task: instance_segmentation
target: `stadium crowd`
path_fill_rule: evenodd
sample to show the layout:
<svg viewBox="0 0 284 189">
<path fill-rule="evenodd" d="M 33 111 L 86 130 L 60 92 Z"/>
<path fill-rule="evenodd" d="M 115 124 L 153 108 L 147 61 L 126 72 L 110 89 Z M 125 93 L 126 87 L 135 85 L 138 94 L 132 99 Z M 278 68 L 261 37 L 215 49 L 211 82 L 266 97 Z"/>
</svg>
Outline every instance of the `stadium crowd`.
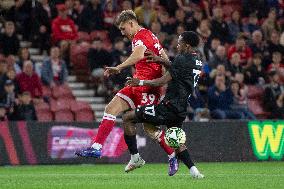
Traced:
<svg viewBox="0 0 284 189">
<path fill-rule="evenodd" d="M 43 102 L 49 103 L 50 99 L 43 93 L 43 87 L 52 88 L 59 85 L 65 85 L 68 73 L 85 66 L 88 70 L 91 86 L 95 88 L 97 96 L 105 96 L 107 101 L 124 85 L 126 76 L 130 76 L 133 69 L 126 70 L 119 75 L 106 79 L 103 75 L 104 66 L 116 66 L 127 58 L 131 50 L 131 43 L 122 36 L 114 24 L 116 17 L 121 10 L 133 9 L 138 17 L 140 24 L 149 29 L 157 36 L 171 59 L 176 55 L 177 36 L 186 30 L 196 31 L 202 39 L 199 50 L 203 55 L 203 70 L 198 89 L 189 99 L 190 105 L 188 111 L 189 118 L 198 121 L 205 121 L 211 119 L 245 119 L 268 118 L 279 119 L 284 118 L 284 64 L 283 60 L 284 50 L 284 0 L 279 0 L 113 0 L 1 0 L 0 31 L 0 120 L 36 120 L 37 116 L 34 105 Z M 46 59 L 40 64 L 31 59 L 28 48 L 20 47 L 20 41 L 32 41 L 32 47 L 40 49 L 40 53 L 46 55 Z"/>
</svg>

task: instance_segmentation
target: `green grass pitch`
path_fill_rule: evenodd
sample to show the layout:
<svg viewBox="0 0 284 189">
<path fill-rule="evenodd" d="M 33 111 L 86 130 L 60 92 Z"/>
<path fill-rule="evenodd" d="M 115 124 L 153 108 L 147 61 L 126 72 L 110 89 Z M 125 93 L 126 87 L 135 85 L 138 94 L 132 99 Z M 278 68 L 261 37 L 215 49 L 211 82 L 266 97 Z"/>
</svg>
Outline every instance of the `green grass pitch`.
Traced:
<svg viewBox="0 0 284 189">
<path fill-rule="evenodd" d="M 274 189 L 284 189 L 284 162 L 260 162 L 254 163 L 242 162 L 240 163 L 197 163 L 198 167 L 206 177 L 205 179 L 197 180 L 191 178 L 186 167 L 182 165 L 178 173 L 172 177 L 167 176 L 167 164 L 146 164 L 144 167 L 127 174 L 123 171 L 125 165 L 119 164 L 90 165 L 38 166 L 20 166 L 14 167 L 8 166 L 4 167 L 0 167 L 0 189 L 72 189 L 141 189 L 184 189 L 199 189 L 203 188 L 210 189 L 227 189 L 231 188 L 240 189 L 253 189 L 257 188 Z"/>
</svg>

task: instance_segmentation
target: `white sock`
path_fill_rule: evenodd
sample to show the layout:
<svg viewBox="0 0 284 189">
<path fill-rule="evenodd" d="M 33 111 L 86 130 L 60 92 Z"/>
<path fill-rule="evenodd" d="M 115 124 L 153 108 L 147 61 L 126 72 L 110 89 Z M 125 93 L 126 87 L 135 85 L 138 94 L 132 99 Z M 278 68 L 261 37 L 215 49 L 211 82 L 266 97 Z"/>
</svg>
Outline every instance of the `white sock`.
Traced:
<svg viewBox="0 0 284 189">
<path fill-rule="evenodd" d="M 94 143 L 91 147 L 97 150 L 100 150 L 102 147 L 102 145 L 98 143 Z"/>
<path fill-rule="evenodd" d="M 140 154 L 139 153 L 131 155 L 131 160 L 137 160 L 140 156 Z"/>
<path fill-rule="evenodd" d="M 174 152 L 170 155 L 168 155 L 169 159 L 170 159 L 176 156 L 175 152 Z"/>
</svg>

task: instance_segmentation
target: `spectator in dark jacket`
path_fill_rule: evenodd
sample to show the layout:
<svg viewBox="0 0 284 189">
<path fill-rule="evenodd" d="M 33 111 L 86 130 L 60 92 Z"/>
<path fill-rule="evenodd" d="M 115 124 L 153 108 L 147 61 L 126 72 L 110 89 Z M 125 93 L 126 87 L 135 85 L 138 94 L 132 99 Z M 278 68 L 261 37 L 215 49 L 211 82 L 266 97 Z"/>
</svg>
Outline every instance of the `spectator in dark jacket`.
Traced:
<svg viewBox="0 0 284 189">
<path fill-rule="evenodd" d="M 43 83 L 44 84 L 51 87 L 57 84 L 58 85 L 64 84 L 66 81 L 68 74 L 67 68 L 65 62 L 61 59 L 60 58 L 60 52 L 58 47 L 52 47 L 50 51 L 50 58 L 44 61 L 42 66 L 41 73 L 41 79 Z"/>
<path fill-rule="evenodd" d="M 16 98 L 15 87 L 13 81 L 9 80 L 8 79 L 5 83 L 4 90 L 1 94 L 0 97 L 0 103 L 5 105 L 6 111 L 7 109 L 8 114 L 13 112 L 13 109 L 16 102 Z"/>
<path fill-rule="evenodd" d="M 49 0 L 42 0 L 38 2 L 37 1 L 35 6 L 32 11 L 32 20 L 33 18 L 32 30 L 33 36 L 32 34 L 33 45 L 40 48 L 42 50 L 48 50 L 50 47 L 50 43 L 51 25 L 51 21 L 56 15 L 56 9 L 50 3 L 49 5 Z"/>
<path fill-rule="evenodd" d="M 210 110 L 212 118 L 219 119 L 239 119 L 243 118 L 243 115 L 237 111 L 231 109 L 231 106 L 233 102 L 233 95 L 232 91 L 228 88 L 226 88 L 224 75 L 217 75 L 215 79 L 215 83 L 213 86 L 209 88 L 208 93 L 208 106 Z"/>
<path fill-rule="evenodd" d="M 37 117 L 36 112 L 34 106 L 31 101 L 31 94 L 28 92 L 24 92 L 20 97 L 20 104 L 15 106 L 14 112 L 12 116 L 11 117 L 12 120 L 20 121 L 21 120 L 29 121 L 33 120 L 37 120 Z"/>
<path fill-rule="evenodd" d="M 3 54 L 7 56 L 11 54 L 13 55 L 17 55 L 19 48 L 19 40 L 15 32 L 15 26 L 13 22 L 9 21 L 5 23 L 5 33 L 1 35 L 0 39 L 0 43 L 2 50 Z"/>
<path fill-rule="evenodd" d="M 213 18 L 211 23 L 212 33 L 212 37 L 216 37 L 220 39 L 223 43 L 229 43 L 233 41 L 230 38 L 229 28 L 227 24 L 223 19 L 223 12 L 221 8 L 219 7 L 217 7 L 213 9 Z"/>
</svg>

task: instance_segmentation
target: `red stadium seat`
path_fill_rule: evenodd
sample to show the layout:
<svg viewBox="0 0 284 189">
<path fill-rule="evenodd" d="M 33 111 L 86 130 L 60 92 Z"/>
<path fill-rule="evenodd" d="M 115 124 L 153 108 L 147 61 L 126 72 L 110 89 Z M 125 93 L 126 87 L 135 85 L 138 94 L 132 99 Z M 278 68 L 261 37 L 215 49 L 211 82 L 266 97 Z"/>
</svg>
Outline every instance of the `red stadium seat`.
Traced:
<svg viewBox="0 0 284 189">
<path fill-rule="evenodd" d="M 90 42 L 91 40 L 91 39 L 90 35 L 86 32 L 79 31 L 78 34 L 78 39 L 83 41 L 87 41 Z"/>
<path fill-rule="evenodd" d="M 83 122 L 90 122 L 94 121 L 94 114 L 92 110 L 84 110 L 80 111 L 77 111 L 75 115 L 75 117 L 76 121 Z"/>
<path fill-rule="evenodd" d="M 75 113 L 76 112 L 83 110 L 91 110 L 91 106 L 86 102 L 78 101 L 74 101 L 70 103 L 71 105 L 71 111 Z"/>
<path fill-rule="evenodd" d="M 59 85 L 61 86 L 56 86 L 52 88 L 52 96 L 55 98 L 66 97 L 70 98 L 74 98 L 74 97 L 70 88 L 66 85 Z"/>
<path fill-rule="evenodd" d="M 38 120 L 39 121 L 45 122 L 52 121 L 53 121 L 53 116 L 51 112 L 49 111 L 38 111 L 36 112 Z"/>
<path fill-rule="evenodd" d="M 75 69 L 76 68 L 82 69 L 85 68 L 89 68 L 88 64 L 87 63 L 87 54 L 91 45 L 88 43 L 82 43 L 78 45 L 72 45 L 71 47 L 70 54 L 70 58 L 72 63 Z"/>
<path fill-rule="evenodd" d="M 248 85 L 248 98 L 251 99 L 261 99 L 263 95 L 264 91 L 264 89 L 260 87 L 252 85 Z"/>
<path fill-rule="evenodd" d="M 59 99 L 57 100 L 51 100 L 50 104 L 51 106 L 50 108 L 52 112 L 55 112 L 65 110 L 70 110 L 70 103 L 69 99 Z"/>
<path fill-rule="evenodd" d="M 109 41 L 108 31 L 104 30 L 97 30 L 92 32 L 91 31 L 90 37 L 91 35 L 91 40 L 95 40 L 93 39 L 98 38 L 101 39 L 103 41 Z"/>
<path fill-rule="evenodd" d="M 42 86 L 43 96 L 45 96 L 50 97 L 52 93 L 50 88 L 47 86 Z"/>
<path fill-rule="evenodd" d="M 248 102 L 248 106 L 251 111 L 259 118 L 265 118 L 270 114 L 267 112 L 265 112 L 261 104 L 261 100 L 257 99 L 249 99 Z"/>
<path fill-rule="evenodd" d="M 42 102 L 44 103 L 39 103 L 35 105 L 36 112 L 37 111 L 50 111 L 50 107 L 49 104 Z"/>
<path fill-rule="evenodd" d="M 64 121 L 69 122 L 74 121 L 74 117 L 72 112 L 68 110 L 62 110 L 55 113 L 55 121 Z"/>
</svg>

